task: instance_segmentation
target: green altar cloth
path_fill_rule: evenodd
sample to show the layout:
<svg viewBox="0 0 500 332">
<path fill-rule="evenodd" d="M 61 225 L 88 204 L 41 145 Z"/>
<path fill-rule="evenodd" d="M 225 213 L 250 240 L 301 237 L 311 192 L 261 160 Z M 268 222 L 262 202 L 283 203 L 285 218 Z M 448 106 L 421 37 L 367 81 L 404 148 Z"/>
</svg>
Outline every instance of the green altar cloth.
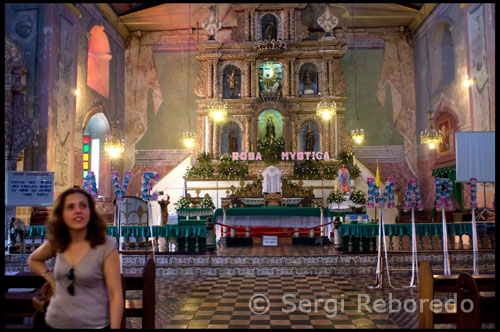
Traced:
<svg viewBox="0 0 500 332">
<path fill-rule="evenodd" d="M 161 237 L 175 237 L 179 238 L 192 237 L 201 237 L 205 238 L 208 234 L 206 226 L 190 226 L 168 225 L 157 225 L 153 226 L 152 225 L 153 237 Z M 150 227 L 146 226 L 122 226 L 121 228 L 123 237 L 151 237 Z M 116 236 L 117 228 L 116 226 L 108 226 L 108 235 L 115 237 Z"/>
<path fill-rule="evenodd" d="M 183 238 L 200 237 L 205 238 L 208 234 L 206 226 L 190 226 L 168 225 L 156 225 L 152 227 L 154 237 L 172 237 Z M 121 227 L 123 237 L 151 237 L 150 227 L 146 226 L 133 226 L 129 225 Z M 45 236 L 45 226 L 27 226 L 28 230 L 27 233 L 29 237 L 40 236 Z M 107 234 L 112 237 L 116 237 L 117 233 L 117 226 L 107 226 Z"/>
<path fill-rule="evenodd" d="M 343 236 L 362 237 L 374 237 L 378 236 L 379 226 L 378 224 L 369 223 L 367 224 L 341 224 L 339 227 L 339 235 Z M 435 236 L 437 235 L 442 236 L 442 223 L 417 223 L 415 226 L 416 236 Z M 384 228 L 386 236 L 397 236 L 406 235 L 411 236 L 411 224 L 385 224 Z M 472 224 L 470 223 L 447 223 L 447 235 L 472 235 Z M 481 223 L 477 223 L 477 227 L 478 229 L 482 227 Z M 494 223 L 493 226 L 489 226 L 488 228 L 494 227 Z"/>
</svg>

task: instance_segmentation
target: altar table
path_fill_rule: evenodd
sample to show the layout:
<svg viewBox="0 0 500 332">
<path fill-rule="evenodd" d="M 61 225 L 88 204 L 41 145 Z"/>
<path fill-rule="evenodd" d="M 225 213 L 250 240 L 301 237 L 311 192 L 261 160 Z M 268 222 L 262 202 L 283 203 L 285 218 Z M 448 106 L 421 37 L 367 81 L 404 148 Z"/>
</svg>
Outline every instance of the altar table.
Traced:
<svg viewBox="0 0 500 332">
<path fill-rule="evenodd" d="M 332 221 L 332 214 L 327 208 L 323 208 L 323 220 L 321 220 L 321 212 L 320 208 L 314 207 L 262 207 L 260 208 L 255 207 L 251 208 L 227 208 L 225 224 L 229 226 L 245 226 L 268 227 L 279 227 L 308 228 L 324 224 Z M 223 209 L 218 208 L 213 215 L 216 222 L 223 223 Z"/>
</svg>

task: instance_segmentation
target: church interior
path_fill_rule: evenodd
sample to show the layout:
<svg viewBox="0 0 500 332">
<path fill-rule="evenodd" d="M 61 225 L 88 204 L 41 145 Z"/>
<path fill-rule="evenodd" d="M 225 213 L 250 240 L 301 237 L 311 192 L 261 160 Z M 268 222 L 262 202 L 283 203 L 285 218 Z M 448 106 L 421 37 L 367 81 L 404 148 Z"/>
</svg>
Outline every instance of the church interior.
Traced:
<svg viewBox="0 0 500 332">
<path fill-rule="evenodd" d="M 5 5 L 5 171 L 6 175 L 4 267 L 14 286 L 16 273 L 30 274 L 27 257 L 47 239 L 45 227 L 54 199 L 75 185 L 89 191 L 120 253 L 122 275 L 136 274 L 153 284 L 153 290 L 127 289 L 127 303 L 142 299 L 142 311 L 125 310 L 123 328 L 472 328 L 494 328 L 495 318 L 487 309 L 494 299 L 495 243 L 495 3 L 10 3 Z M 440 277 L 452 282 L 471 276 L 481 307 L 472 313 L 457 309 L 447 316 L 434 313 L 428 305 L 412 311 L 375 310 L 373 300 L 448 300 L 461 292 L 439 284 Z M 31 326 L 31 299 L 25 314 L 10 313 L 8 325 Z M 146 279 L 147 265 L 153 260 L 153 279 Z M 251 303 L 257 294 L 268 306 Z"/>
</svg>

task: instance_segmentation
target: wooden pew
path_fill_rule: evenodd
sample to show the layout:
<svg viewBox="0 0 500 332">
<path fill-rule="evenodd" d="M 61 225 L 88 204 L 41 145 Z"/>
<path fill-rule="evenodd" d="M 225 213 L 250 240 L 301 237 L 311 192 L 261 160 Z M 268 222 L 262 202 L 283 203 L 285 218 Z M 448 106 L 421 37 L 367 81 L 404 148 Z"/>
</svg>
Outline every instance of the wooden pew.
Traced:
<svg viewBox="0 0 500 332">
<path fill-rule="evenodd" d="M 441 311 L 434 313 L 431 309 L 430 302 L 435 299 L 435 293 L 457 293 L 457 283 L 459 275 L 437 275 L 433 274 L 430 264 L 426 261 L 421 261 L 419 268 L 419 310 L 419 328 L 433 329 L 435 324 L 456 324 L 457 312 L 455 307 L 451 312 L 446 312 L 444 305 Z M 473 278 L 481 291 L 495 291 L 495 279 L 494 275 L 474 275 Z"/>
<path fill-rule="evenodd" d="M 145 265 L 142 275 L 140 274 L 122 274 L 122 286 L 124 302 L 124 315 L 123 313 L 121 328 L 125 328 L 125 321 L 126 317 L 142 317 L 142 329 L 155 329 L 155 281 L 156 277 L 155 264 L 153 259 L 149 258 Z M 126 299 L 126 290 L 142 290 L 142 300 L 130 300 Z"/>
<path fill-rule="evenodd" d="M 481 329 L 481 323 L 495 323 L 495 312 L 496 306 L 495 295 L 495 291 L 481 291 L 474 277 L 468 273 L 461 273 L 458 278 L 457 283 L 457 303 L 460 304 L 465 300 L 470 300 L 471 306 L 467 305 L 457 305 L 457 317 L 456 321 L 457 329 Z"/>
<path fill-rule="evenodd" d="M 33 317 L 35 310 L 32 304 L 32 297 L 40 297 L 40 290 L 45 282 L 44 279 L 33 272 L 19 272 L 14 275 L 6 275 L 3 283 L 4 295 L 4 317 L 5 321 L 4 328 L 32 328 L 31 324 L 24 324 L 24 317 Z M 11 292 L 7 291 L 11 288 Z"/>
</svg>

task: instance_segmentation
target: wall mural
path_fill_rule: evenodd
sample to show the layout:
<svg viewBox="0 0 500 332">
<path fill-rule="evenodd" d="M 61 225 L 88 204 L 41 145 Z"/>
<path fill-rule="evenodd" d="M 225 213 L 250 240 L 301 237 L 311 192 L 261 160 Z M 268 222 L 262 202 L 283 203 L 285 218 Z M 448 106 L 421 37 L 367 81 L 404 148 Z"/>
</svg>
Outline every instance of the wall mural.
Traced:
<svg viewBox="0 0 500 332">
<path fill-rule="evenodd" d="M 475 82 L 472 88 L 472 98 L 473 106 L 472 111 L 474 124 L 472 130 L 481 131 L 486 131 L 491 130 L 491 122 L 490 111 L 491 107 L 490 100 L 490 82 L 489 78 L 488 61 L 486 46 L 486 38 L 484 14 L 485 6 L 481 5 L 469 13 L 468 21 L 469 23 L 469 43 L 468 47 L 470 54 L 471 63 L 469 63 L 471 75 Z"/>
</svg>

